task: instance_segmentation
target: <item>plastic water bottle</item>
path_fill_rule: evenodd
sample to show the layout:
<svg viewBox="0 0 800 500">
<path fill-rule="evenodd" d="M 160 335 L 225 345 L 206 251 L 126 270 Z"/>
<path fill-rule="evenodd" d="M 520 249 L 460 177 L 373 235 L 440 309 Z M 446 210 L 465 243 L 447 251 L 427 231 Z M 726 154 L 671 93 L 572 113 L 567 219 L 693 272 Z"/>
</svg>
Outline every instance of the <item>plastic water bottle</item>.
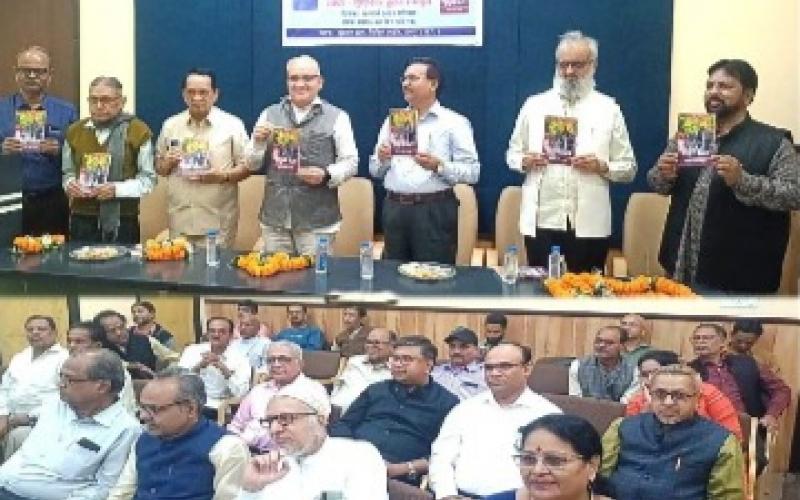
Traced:
<svg viewBox="0 0 800 500">
<path fill-rule="evenodd" d="M 504 255 L 504 261 L 502 279 L 506 284 L 514 284 L 517 282 L 519 275 L 519 263 L 517 246 L 512 244 L 508 246 Z"/>
<path fill-rule="evenodd" d="M 315 257 L 315 273 L 326 274 L 328 273 L 329 258 L 330 248 L 328 235 L 321 234 L 317 236 L 317 241 Z"/>
<path fill-rule="evenodd" d="M 361 243 L 359 252 L 360 258 L 360 276 L 362 280 L 372 280 L 374 273 L 373 246 L 371 241 L 365 241 Z"/>
<path fill-rule="evenodd" d="M 206 241 L 206 265 L 214 267 L 219 265 L 218 230 L 214 229 L 207 230 Z"/>
<path fill-rule="evenodd" d="M 560 253 L 560 246 L 551 246 L 551 252 L 548 258 L 548 278 L 553 279 L 558 279 L 562 277 L 562 267 L 563 263 L 561 254 Z"/>
</svg>

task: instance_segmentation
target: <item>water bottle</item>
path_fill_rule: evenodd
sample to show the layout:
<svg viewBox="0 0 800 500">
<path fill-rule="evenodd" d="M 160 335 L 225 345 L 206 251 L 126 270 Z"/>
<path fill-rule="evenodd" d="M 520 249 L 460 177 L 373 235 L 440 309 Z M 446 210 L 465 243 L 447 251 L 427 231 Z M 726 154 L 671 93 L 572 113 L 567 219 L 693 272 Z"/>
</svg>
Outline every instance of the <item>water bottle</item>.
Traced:
<svg viewBox="0 0 800 500">
<path fill-rule="evenodd" d="M 374 271 L 373 250 L 372 241 L 363 241 L 360 246 L 360 276 L 362 280 L 372 280 Z"/>
<path fill-rule="evenodd" d="M 321 274 L 327 274 L 328 270 L 329 258 L 329 239 L 328 235 L 322 234 L 317 236 L 317 241 L 315 257 L 315 272 Z"/>
<path fill-rule="evenodd" d="M 562 277 L 562 268 L 563 262 L 559 246 L 551 246 L 551 252 L 548 258 L 548 279 L 558 279 Z"/>
<path fill-rule="evenodd" d="M 516 284 L 519 274 L 519 263 L 517 246 L 512 244 L 508 246 L 504 256 L 504 261 L 502 279 L 506 284 Z"/>
<path fill-rule="evenodd" d="M 218 230 L 214 229 L 207 230 L 206 241 L 206 265 L 214 267 L 219 265 Z"/>
</svg>

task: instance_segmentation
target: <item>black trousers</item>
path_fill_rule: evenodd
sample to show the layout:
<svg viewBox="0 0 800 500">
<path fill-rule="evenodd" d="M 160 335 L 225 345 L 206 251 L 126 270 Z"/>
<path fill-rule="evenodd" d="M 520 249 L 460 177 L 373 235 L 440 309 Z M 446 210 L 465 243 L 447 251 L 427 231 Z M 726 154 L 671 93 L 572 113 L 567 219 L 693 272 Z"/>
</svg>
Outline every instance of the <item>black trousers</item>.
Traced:
<svg viewBox="0 0 800 500">
<path fill-rule="evenodd" d="M 62 234 L 68 237 L 69 223 L 69 209 L 68 200 L 61 186 L 38 192 L 22 192 L 22 234 L 37 236 L 44 234 Z"/>
<path fill-rule="evenodd" d="M 413 204 L 396 201 L 387 197 L 384 202 L 382 216 L 385 241 L 384 258 L 405 261 L 418 261 L 454 264 L 457 250 L 458 222 L 458 212 L 459 202 L 451 190 L 450 194 L 440 199 Z"/>
<path fill-rule="evenodd" d="M 26 497 L 20 496 L 0 486 L 0 500 L 33 500 Z"/>
<path fill-rule="evenodd" d="M 140 243 L 140 231 L 139 227 L 138 216 L 132 216 L 120 215 L 120 224 L 116 235 L 110 234 L 103 235 L 99 225 L 99 221 L 97 216 L 84 215 L 80 214 L 72 214 L 70 217 L 70 234 L 71 240 L 90 243 L 116 243 L 126 245 L 134 245 Z"/>
<path fill-rule="evenodd" d="M 535 239 L 526 235 L 525 240 L 528 261 L 528 265 L 548 267 L 548 259 L 552 246 L 556 245 L 560 247 L 560 252 L 565 258 L 568 270 L 572 272 L 589 272 L 595 268 L 603 271 L 609 247 L 609 238 L 577 238 L 573 228 L 568 227 L 566 231 L 537 228 Z"/>
</svg>

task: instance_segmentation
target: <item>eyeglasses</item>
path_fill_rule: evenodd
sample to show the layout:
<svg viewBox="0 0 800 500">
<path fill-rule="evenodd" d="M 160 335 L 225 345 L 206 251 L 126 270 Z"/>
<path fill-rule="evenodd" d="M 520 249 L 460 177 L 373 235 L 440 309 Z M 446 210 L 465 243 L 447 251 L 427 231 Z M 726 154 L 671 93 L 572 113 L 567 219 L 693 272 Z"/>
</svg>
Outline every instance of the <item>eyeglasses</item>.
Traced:
<svg viewBox="0 0 800 500">
<path fill-rule="evenodd" d="M 180 400 L 170 403 L 162 405 L 146 404 L 139 404 L 139 413 L 145 413 L 151 416 L 157 415 L 165 411 L 169 408 L 175 406 L 183 404 L 186 401 Z"/>
<path fill-rule="evenodd" d="M 402 83 L 406 81 L 407 80 L 411 82 L 415 82 L 421 80 L 422 78 L 421 76 L 410 74 L 412 75 L 404 75 L 400 77 L 400 82 Z"/>
<path fill-rule="evenodd" d="M 301 81 L 305 83 L 309 83 L 315 80 L 321 76 L 319 75 L 290 75 L 286 78 L 289 82 L 296 83 Z"/>
<path fill-rule="evenodd" d="M 533 468 L 540 463 L 549 470 L 554 470 L 563 469 L 567 464 L 576 460 L 582 460 L 582 458 L 576 455 L 566 455 L 549 452 L 543 453 L 521 453 L 513 456 L 514 461 L 518 467 Z"/>
<path fill-rule="evenodd" d="M 584 69 L 589 65 L 593 63 L 592 59 L 584 61 L 561 61 L 557 62 L 557 65 L 560 70 L 566 70 L 570 68 L 570 67 L 574 69 L 579 71 Z"/>
<path fill-rule="evenodd" d="M 112 104 L 116 102 L 120 99 L 120 96 L 90 96 L 86 99 L 89 104 L 94 106 L 102 104 L 103 105 L 108 105 Z"/>
<path fill-rule="evenodd" d="M 260 419 L 259 421 L 263 427 L 268 428 L 275 422 L 276 422 L 283 427 L 291 425 L 299 418 L 305 416 L 312 416 L 317 414 L 314 412 L 297 412 L 295 413 L 284 413 L 273 415 L 268 415 Z"/>
<path fill-rule="evenodd" d="M 409 364 L 413 362 L 424 358 L 420 356 L 404 355 L 393 355 L 389 357 L 389 362 L 397 364 Z"/>
<path fill-rule="evenodd" d="M 95 380 L 88 378 L 82 378 L 74 377 L 60 372 L 59 376 L 59 380 L 63 385 L 68 386 L 78 383 L 90 381 Z"/>
<path fill-rule="evenodd" d="M 719 339 L 719 335 L 694 335 L 690 338 L 695 341 L 710 342 Z"/>
<path fill-rule="evenodd" d="M 523 363 L 514 363 L 504 362 L 502 363 L 488 364 L 484 363 L 484 371 L 488 373 L 495 370 L 502 372 L 506 372 L 512 369 L 512 368 L 526 365 Z"/>
<path fill-rule="evenodd" d="M 40 77 L 45 75 L 49 72 L 49 68 L 34 68 L 16 67 L 16 72 L 23 75 L 30 76 Z"/>
<path fill-rule="evenodd" d="M 650 392 L 652 398 L 661 402 L 666 401 L 667 397 L 669 397 L 675 402 L 684 402 L 694 397 L 697 393 L 688 393 L 681 391 L 668 391 L 661 389 L 657 389 Z"/>
<path fill-rule="evenodd" d="M 287 356 L 269 356 L 265 358 L 266 364 L 287 364 L 295 360 L 294 358 Z"/>
<path fill-rule="evenodd" d="M 391 341 L 371 340 L 365 340 L 365 345 L 377 346 L 382 345 L 391 345 L 392 343 Z"/>
</svg>

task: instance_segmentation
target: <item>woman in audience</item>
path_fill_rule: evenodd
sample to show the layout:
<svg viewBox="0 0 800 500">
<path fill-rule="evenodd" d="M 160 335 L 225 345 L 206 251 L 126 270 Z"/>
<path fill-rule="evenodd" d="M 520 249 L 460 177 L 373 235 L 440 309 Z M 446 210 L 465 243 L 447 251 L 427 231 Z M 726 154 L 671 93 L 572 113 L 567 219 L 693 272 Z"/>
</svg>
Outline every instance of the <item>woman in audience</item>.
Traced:
<svg viewBox="0 0 800 500">
<path fill-rule="evenodd" d="M 591 424 L 581 417 L 567 414 L 551 414 L 539 418 L 520 429 L 521 435 L 519 453 L 515 456 L 523 481 L 523 486 L 516 490 L 507 491 L 484 497 L 487 500 L 610 500 L 602 495 L 605 491 L 604 481 L 598 474 L 602 451 L 600 436 Z"/>
</svg>

